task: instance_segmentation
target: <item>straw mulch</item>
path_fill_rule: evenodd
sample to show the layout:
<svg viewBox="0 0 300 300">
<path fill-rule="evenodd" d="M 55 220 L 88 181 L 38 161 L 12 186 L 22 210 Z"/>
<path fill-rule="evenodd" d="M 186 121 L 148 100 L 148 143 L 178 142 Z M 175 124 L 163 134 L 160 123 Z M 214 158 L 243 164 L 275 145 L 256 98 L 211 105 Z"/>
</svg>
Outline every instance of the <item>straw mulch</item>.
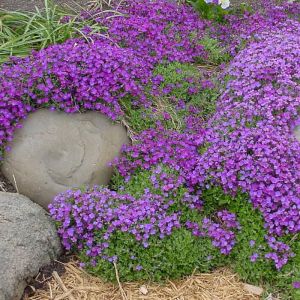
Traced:
<svg viewBox="0 0 300 300">
<path fill-rule="evenodd" d="M 50 280 L 48 281 L 43 289 L 36 290 L 33 296 L 25 296 L 23 300 L 106 300 L 226 300 L 258 300 L 260 297 L 251 293 L 245 289 L 245 285 L 239 281 L 236 275 L 225 269 L 219 270 L 211 274 L 195 274 L 183 280 L 177 281 L 168 281 L 165 285 L 141 283 L 119 283 L 117 284 L 105 283 L 98 278 L 88 274 L 83 270 L 77 267 L 76 262 L 71 261 L 64 264 L 66 272 L 60 276 L 54 271 Z M 117 275 L 117 268 L 115 270 Z"/>
</svg>

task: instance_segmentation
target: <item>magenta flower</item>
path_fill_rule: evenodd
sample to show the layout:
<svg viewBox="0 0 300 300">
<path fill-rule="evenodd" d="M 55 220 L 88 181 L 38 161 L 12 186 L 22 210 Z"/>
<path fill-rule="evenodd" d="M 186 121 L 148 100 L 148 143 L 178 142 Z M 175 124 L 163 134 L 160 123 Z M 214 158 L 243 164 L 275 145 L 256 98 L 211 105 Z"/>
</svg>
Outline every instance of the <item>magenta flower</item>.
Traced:
<svg viewBox="0 0 300 300">
<path fill-rule="evenodd" d="M 296 281 L 294 282 L 293 282 L 292 286 L 293 284 L 293 288 L 298 289 L 300 289 L 300 281 Z"/>
</svg>

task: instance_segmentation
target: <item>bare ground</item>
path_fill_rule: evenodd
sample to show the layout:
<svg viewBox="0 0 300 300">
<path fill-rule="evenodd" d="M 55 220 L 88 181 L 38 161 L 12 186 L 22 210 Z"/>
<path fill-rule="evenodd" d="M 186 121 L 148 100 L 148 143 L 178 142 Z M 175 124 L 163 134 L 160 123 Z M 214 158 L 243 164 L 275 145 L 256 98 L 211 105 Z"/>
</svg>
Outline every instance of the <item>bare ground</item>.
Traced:
<svg viewBox="0 0 300 300">
<path fill-rule="evenodd" d="M 0 0 L 0 9 L 11 10 L 32 11 L 34 11 L 36 6 L 40 8 L 44 8 L 44 0 Z M 57 4 L 61 5 L 67 8 L 70 8 L 75 11 L 86 10 L 89 2 L 91 1 L 89 0 L 53 0 L 54 3 Z"/>
<path fill-rule="evenodd" d="M 0 192 L 8 192 L 15 193 L 16 191 L 15 187 L 7 180 L 1 172 L 0 170 Z"/>
</svg>

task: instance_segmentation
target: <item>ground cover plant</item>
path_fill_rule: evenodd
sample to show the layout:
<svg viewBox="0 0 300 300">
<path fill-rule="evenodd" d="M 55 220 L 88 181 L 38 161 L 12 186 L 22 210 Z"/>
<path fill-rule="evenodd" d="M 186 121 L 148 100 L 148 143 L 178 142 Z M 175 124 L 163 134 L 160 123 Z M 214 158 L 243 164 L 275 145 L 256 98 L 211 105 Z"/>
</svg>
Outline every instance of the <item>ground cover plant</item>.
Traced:
<svg viewBox="0 0 300 300">
<path fill-rule="evenodd" d="M 26 58 L 14 58 L 0 67 L 0 143 L 4 146 L 12 139 L 14 130 L 28 113 L 42 107 L 63 110 L 68 113 L 95 109 L 113 120 L 123 120 L 131 130 L 134 144 L 123 147 L 122 156 L 112 163 L 116 171 L 109 187 L 88 187 L 67 191 L 57 196 L 49 207 L 66 250 L 78 253 L 82 261 L 82 267 L 108 280 L 115 280 L 115 266 L 119 271 L 121 280 L 151 279 L 159 281 L 191 274 L 195 269 L 203 273 L 219 266 L 231 265 L 243 279 L 256 284 L 268 284 L 286 299 L 299 299 L 300 271 L 299 262 L 300 200 L 299 196 L 300 146 L 293 134 L 294 127 L 299 123 L 300 91 L 300 27 L 297 20 L 300 4 L 296 3 L 277 6 L 271 3 L 263 6 L 261 11 L 252 12 L 243 9 L 237 14 L 226 14 L 218 21 L 203 19 L 192 6 L 158 0 L 153 2 L 138 0 L 123 3 L 120 8 L 122 15 L 115 18 L 98 17 L 97 22 L 106 27 L 109 38 L 91 36 L 94 43 L 79 38 L 35 52 Z M 201 68 L 206 61 L 206 69 Z"/>
</svg>

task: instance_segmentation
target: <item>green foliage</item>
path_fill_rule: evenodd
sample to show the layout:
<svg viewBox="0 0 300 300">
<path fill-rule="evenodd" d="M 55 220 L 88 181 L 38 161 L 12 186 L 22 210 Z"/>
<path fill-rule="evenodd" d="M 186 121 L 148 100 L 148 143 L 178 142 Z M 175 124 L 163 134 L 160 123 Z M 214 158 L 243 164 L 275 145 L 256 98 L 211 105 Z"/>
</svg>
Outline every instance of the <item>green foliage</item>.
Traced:
<svg viewBox="0 0 300 300">
<path fill-rule="evenodd" d="M 182 120 L 182 124 L 184 124 L 184 118 L 186 117 L 190 107 L 195 107 L 200 110 L 200 116 L 203 120 L 207 120 L 215 111 L 215 107 L 216 101 L 219 95 L 219 87 L 201 89 L 195 94 L 189 92 L 189 89 L 195 87 L 199 88 L 200 87 L 203 76 L 197 65 L 189 64 L 183 64 L 175 62 L 167 65 L 162 64 L 157 66 L 154 71 L 154 75 L 159 75 L 163 76 L 164 80 L 159 87 L 161 91 L 170 86 L 176 86 L 168 93 L 163 97 L 167 99 L 177 99 L 177 101 L 180 99 L 184 101 L 186 105 L 185 109 L 179 109 L 176 111 L 178 118 Z M 215 81 L 213 83 L 217 85 Z"/>
<path fill-rule="evenodd" d="M 154 186 L 150 179 L 154 172 L 155 167 L 153 167 L 149 170 L 137 169 L 134 174 L 133 173 L 127 182 L 116 170 L 113 176 L 111 182 L 111 189 L 118 189 L 118 193 L 119 192 L 123 194 L 129 194 L 137 198 L 144 194 L 145 190 L 149 189 L 150 192 L 154 194 L 163 195 L 162 187 L 163 183 L 158 177 L 157 180 L 157 186 Z M 182 197 L 187 191 L 183 184 L 177 188 L 170 193 L 169 197 L 176 202 L 179 202 Z M 168 178 L 172 178 L 176 181 L 179 175 L 178 171 L 175 170 L 161 163 L 161 173 L 167 174 Z M 178 209 L 179 207 L 175 208 Z"/>
<path fill-rule="evenodd" d="M 208 150 L 211 144 L 206 142 L 207 143 L 205 143 L 201 146 L 198 148 L 198 153 L 202 155 Z"/>
<path fill-rule="evenodd" d="M 135 133 L 137 133 L 149 128 L 153 128 L 157 119 L 157 118 L 151 110 L 151 108 L 137 107 L 132 104 L 132 100 L 129 98 L 123 98 L 121 102 L 122 107 L 125 113 L 125 120 L 128 124 L 131 130 Z"/>
<path fill-rule="evenodd" d="M 121 281 L 145 280 L 162 281 L 168 278 L 176 279 L 186 275 L 190 275 L 194 270 L 201 272 L 206 272 L 216 267 L 224 264 L 224 258 L 219 255 L 217 250 L 211 244 L 210 239 L 198 238 L 194 237 L 187 229 L 182 228 L 174 231 L 170 236 L 163 239 L 154 236 L 149 240 L 149 245 L 146 249 L 129 234 L 120 232 L 116 233 L 111 241 L 111 245 L 106 252 L 107 255 L 117 255 L 118 259 L 116 263 Z M 98 259 L 96 267 L 88 267 L 88 271 L 109 281 L 116 281 L 115 272 L 113 263 Z M 83 251 L 80 256 L 83 261 L 87 261 Z M 142 266 L 142 270 L 137 270 L 138 266 Z"/>
<path fill-rule="evenodd" d="M 129 234 L 120 232 L 115 234 L 110 246 L 105 254 L 110 256 L 114 255 L 118 256 L 117 266 L 121 280 L 136 280 L 145 279 L 159 281 L 169 278 L 179 278 L 185 275 L 191 274 L 195 269 L 201 272 L 206 272 L 214 268 L 225 264 L 227 257 L 220 254 L 218 249 L 213 247 L 209 238 L 200 238 L 193 236 L 189 230 L 182 228 L 174 231 L 171 235 L 161 239 L 157 236 L 152 236 L 149 242 L 149 246 L 146 249 Z M 155 188 L 150 178 L 154 170 L 146 170 L 138 169 L 131 177 L 129 181 L 125 181 L 124 178 L 117 173 L 113 176 L 111 188 L 118 187 L 120 192 L 126 194 L 130 194 L 138 198 L 144 193 L 145 189 L 149 189 L 150 192 L 162 195 L 162 191 L 159 180 Z M 190 209 L 182 203 L 181 199 L 187 191 L 183 184 L 173 190 L 165 198 L 175 201 L 169 212 L 182 211 L 181 222 L 183 224 L 188 220 L 200 223 L 204 215 Z M 99 259 L 95 268 L 89 267 L 88 270 L 94 274 L 103 276 L 107 280 L 115 280 L 115 272 L 113 264 Z M 168 178 L 173 177 L 175 180 L 179 173 L 165 165 L 161 165 L 162 172 L 168 174 Z M 139 271 L 136 270 L 137 265 L 141 265 L 143 269 Z M 82 251 L 81 258 L 85 261 L 87 261 Z"/>
<path fill-rule="evenodd" d="M 293 288 L 292 283 L 296 281 L 300 281 L 300 241 L 298 235 L 285 237 L 282 241 L 291 247 L 295 257 L 289 260 L 288 264 L 279 271 L 274 267 L 274 263 L 265 259 L 264 255 L 271 251 L 264 237 L 268 233 L 264 227 L 264 221 L 262 215 L 258 210 L 254 209 L 246 194 L 240 193 L 234 196 L 229 195 L 224 193 L 220 187 L 214 187 L 203 192 L 203 198 L 205 206 L 205 213 L 211 213 L 217 208 L 225 208 L 236 214 L 238 220 L 241 226 L 241 230 L 236 234 L 236 244 L 230 256 L 231 265 L 243 281 L 266 287 L 267 293 L 279 294 L 282 299 L 300 299 L 300 295 L 299 290 Z M 259 256 L 255 262 L 251 262 L 250 257 L 256 252 Z M 255 241 L 255 244 L 251 246 L 250 241 Z"/>
<path fill-rule="evenodd" d="M 146 129 L 153 128 L 158 121 L 163 124 L 165 128 L 181 131 L 185 129 L 185 118 L 187 117 L 190 107 L 196 107 L 199 112 L 199 116 L 203 121 L 208 119 L 215 110 L 215 104 L 219 95 L 219 91 L 218 87 L 210 89 L 209 88 L 203 89 L 200 88 L 202 75 L 197 66 L 192 64 L 184 64 L 176 62 L 168 64 L 160 64 L 154 69 L 153 74 L 155 76 L 161 75 L 164 80 L 157 86 L 161 96 L 153 96 L 151 93 L 153 86 L 149 85 L 147 88 L 148 97 L 151 101 L 151 106 L 147 108 L 143 107 L 135 107 L 132 103 L 132 99 L 123 99 L 122 106 L 125 112 L 125 119 L 131 129 L 136 133 L 140 132 Z M 176 108 L 179 100 L 185 102 L 185 108 Z M 192 93 L 188 90 L 195 87 L 200 90 L 196 93 Z M 165 92 L 166 88 L 170 91 Z"/>
<path fill-rule="evenodd" d="M 56 5 L 54 5 L 48 0 L 44 0 L 45 7 L 42 11 L 36 8 L 36 12 L 0 11 L 0 63 L 7 61 L 9 56 L 25 56 L 29 54 L 31 50 L 39 50 L 46 47 L 51 44 L 61 43 L 70 38 L 81 37 L 88 38 L 83 31 L 83 28 L 87 26 L 91 29 L 91 33 L 96 32 L 100 34 L 106 29 L 95 22 L 91 18 L 84 20 L 77 15 L 65 11 Z"/>
<path fill-rule="evenodd" d="M 180 86 L 177 86 L 172 89 L 172 95 L 178 98 L 186 98 L 188 95 L 188 90 L 191 86 L 191 83 L 187 82 L 186 78 L 192 78 L 196 81 L 201 79 L 201 74 L 199 70 L 196 65 L 190 64 L 184 64 L 177 62 L 166 64 L 159 64 L 153 72 L 153 76 L 161 75 L 164 79 L 160 86 L 161 90 L 167 87 L 171 84 L 175 85 L 180 84 Z"/>
<path fill-rule="evenodd" d="M 224 18 L 228 13 L 228 11 L 221 8 L 221 6 L 209 3 L 210 4 L 207 3 L 203 0 L 191 0 L 189 1 L 188 1 L 200 14 L 202 18 L 219 22 L 224 22 Z"/>
<path fill-rule="evenodd" d="M 222 63 L 228 62 L 231 58 L 228 52 L 226 52 L 226 49 L 220 46 L 219 42 L 215 39 L 214 39 L 207 36 L 200 41 L 201 46 L 202 45 L 209 55 L 208 60 L 202 60 L 203 63 L 208 63 L 214 65 L 218 65 Z"/>
</svg>

